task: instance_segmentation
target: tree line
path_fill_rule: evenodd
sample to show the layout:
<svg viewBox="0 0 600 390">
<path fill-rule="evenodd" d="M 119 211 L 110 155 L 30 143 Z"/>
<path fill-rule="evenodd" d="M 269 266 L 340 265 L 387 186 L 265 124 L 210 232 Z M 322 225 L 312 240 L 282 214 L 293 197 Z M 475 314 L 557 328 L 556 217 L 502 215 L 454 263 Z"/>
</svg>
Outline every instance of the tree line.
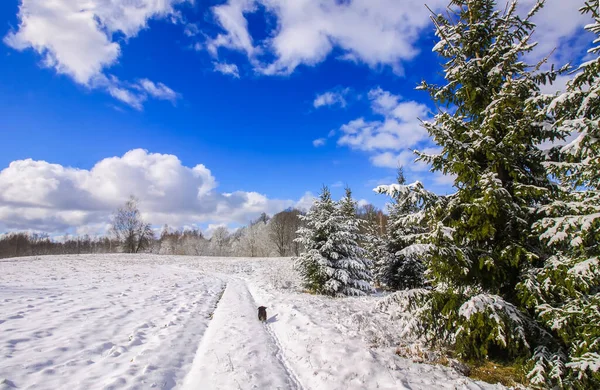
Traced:
<svg viewBox="0 0 600 390">
<path fill-rule="evenodd" d="M 215 229 L 209 239 L 198 229 L 178 229 L 164 225 L 157 235 L 151 224 L 142 218 L 137 199 L 132 197 L 112 214 L 110 228 L 107 235 L 99 237 L 66 235 L 58 238 L 52 238 L 46 233 L 12 232 L 0 236 L 0 258 L 69 254 L 122 253 L 147 253 L 167 255 L 263 257 L 282 257 L 299 256 L 304 248 L 296 239 L 298 230 L 304 225 L 301 217 L 306 212 L 293 208 L 284 210 L 271 216 L 264 213 L 247 225 L 234 230 L 222 226 Z M 368 204 L 357 209 L 360 218 L 376 220 L 383 222 L 388 217 L 372 205 Z"/>
<path fill-rule="evenodd" d="M 107 237 L 92 237 L 85 235 L 78 237 L 65 236 L 59 240 L 52 240 L 48 234 L 40 233 L 13 232 L 5 234 L 0 237 L 0 258 L 65 254 L 102 253 L 113 253 L 119 251 L 120 243 L 114 239 Z"/>
</svg>

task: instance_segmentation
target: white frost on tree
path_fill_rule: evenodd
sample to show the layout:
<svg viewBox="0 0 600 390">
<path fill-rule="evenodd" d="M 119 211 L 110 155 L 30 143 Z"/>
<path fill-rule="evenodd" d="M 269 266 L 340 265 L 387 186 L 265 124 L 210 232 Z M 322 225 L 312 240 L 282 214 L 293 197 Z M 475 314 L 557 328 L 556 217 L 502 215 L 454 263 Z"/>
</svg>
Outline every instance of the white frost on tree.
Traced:
<svg viewBox="0 0 600 390">
<path fill-rule="evenodd" d="M 430 230 L 427 224 L 427 210 L 442 199 L 438 196 L 426 190 L 420 182 L 406 185 L 401 168 L 398 173 L 398 184 L 377 186 L 374 191 L 388 196 L 394 201 L 388 206 L 389 214 L 386 234 L 383 239 L 380 256 L 375 262 L 374 272 L 380 285 L 392 290 L 397 290 L 423 287 L 426 283 L 425 272 L 425 255 L 432 246 L 427 243 Z"/>
<path fill-rule="evenodd" d="M 251 257 L 266 257 L 270 255 L 274 252 L 274 248 L 269 236 L 269 231 L 267 223 L 261 221 L 257 221 L 241 229 L 238 238 L 233 245 L 233 251 L 236 256 Z"/>
<path fill-rule="evenodd" d="M 229 256 L 231 252 L 231 238 L 227 227 L 221 226 L 216 228 L 211 237 L 209 246 L 211 255 L 216 256 Z"/>
<path fill-rule="evenodd" d="M 538 68 L 525 63 L 523 59 L 536 47 L 532 39 L 535 27 L 531 19 L 543 5 L 543 0 L 537 2 L 525 18 L 518 14 L 516 1 L 505 5 L 493 0 L 451 0 L 447 12 L 431 16 L 439 41 L 432 50 L 441 58 L 444 78 L 439 84 L 423 82 L 418 89 L 427 91 L 438 108 L 434 119 L 422 124 L 440 148 L 436 154 L 419 153 L 419 160 L 431 165 L 432 171 L 455 176 L 456 193 L 425 211 L 429 231 L 418 253 L 426 255 L 426 278 L 432 289 L 425 304 L 428 309 L 420 313 L 422 334 L 433 344 L 444 344 L 454 349 L 457 355 L 465 359 L 481 360 L 491 358 L 507 360 L 525 359 L 531 355 L 530 347 L 536 342 L 535 323 L 521 303 L 516 288 L 524 273 L 540 256 L 542 249 L 532 230 L 532 223 L 539 219 L 537 208 L 547 202 L 554 186 L 549 180 L 544 163 L 544 156 L 537 146 L 552 137 L 554 131 L 538 118 L 536 107 L 531 107 L 528 102 L 539 95 Z M 482 311 L 465 317 L 467 307 L 476 301 L 482 305 Z M 514 321 L 510 314 L 515 310 L 521 311 L 521 322 Z M 520 335 L 519 326 L 527 331 L 527 339 L 512 336 Z"/>
<path fill-rule="evenodd" d="M 534 356 L 534 367 L 530 374 L 530 381 L 535 384 L 553 384 L 560 387 L 600 388 L 600 287 L 600 55 L 600 29 L 599 0 L 588 0 L 580 11 L 593 17 L 593 22 L 586 26 L 587 30 L 595 35 L 594 45 L 587 53 L 594 58 L 575 69 L 564 93 L 542 97 L 535 102 L 542 107 L 540 119 L 551 118 L 554 122 L 552 128 L 561 139 L 574 134 L 576 139 L 564 145 L 555 147 L 547 151 L 547 166 L 549 171 L 560 183 L 557 199 L 542 207 L 539 213 L 544 217 L 533 226 L 547 249 L 548 255 L 543 264 L 531 270 L 520 287 L 528 306 L 537 314 L 538 320 L 557 336 L 558 345 L 539 347 Z"/>
<path fill-rule="evenodd" d="M 153 232 L 150 223 L 146 223 L 143 219 L 140 211 L 138 207 L 139 200 L 132 195 L 124 205 L 115 211 L 111 218 L 111 232 L 116 239 L 121 243 L 124 252 L 129 253 L 137 253 L 148 248 L 153 240 Z"/>
<path fill-rule="evenodd" d="M 354 202 L 347 197 L 338 204 L 332 200 L 328 188 L 324 187 L 320 196 L 305 216 L 300 216 L 306 226 L 298 230 L 298 241 L 303 245 L 305 249 L 296 260 L 296 266 L 304 283 L 305 288 L 316 293 L 334 296 L 349 296 L 364 295 L 372 291 L 370 269 L 370 261 L 366 259 L 366 253 L 358 244 L 358 221 L 350 209 L 356 206 Z"/>
<path fill-rule="evenodd" d="M 342 289 L 343 295 L 363 295 L 374 291 L 371 285 L 372 279 L 372 274 L 371 269 L 373 264 L 368 258 L 367 253 L 359 244 L 364 240 L 360 232 L 360 225 L 362 221 L 357 216 L 357 202 L 353 200 L 350 188 L 346 188 L 346 195 L 339 203 L 339 211 L 342 217 L 342 227 L 340 235 L 339 244 L 341 250 L 342 258 L 337 260 L 337 267 L 342 276 L 341 280 L 345 285 Z"/>
</svg>

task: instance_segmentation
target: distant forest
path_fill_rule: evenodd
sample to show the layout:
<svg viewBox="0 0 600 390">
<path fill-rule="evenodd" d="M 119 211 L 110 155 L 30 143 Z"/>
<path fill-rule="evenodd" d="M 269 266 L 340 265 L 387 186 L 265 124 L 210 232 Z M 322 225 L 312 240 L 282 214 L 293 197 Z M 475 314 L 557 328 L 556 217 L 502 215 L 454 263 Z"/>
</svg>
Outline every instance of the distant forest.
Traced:
<svg viewBox="0 0 600 390">
<path fill-rule="evenodd" d="M 113 227 L 105 236 L 93 237 L 88 235 L 78 236 L 66 235 L 60 238 L 54 238 L 45 233 L 13 232 L 0 235 L 0 258 L 71 254 L 126 253 L 150 253 L 168 255 L 214 256 L 263 257 L 277 257 L 298 256 L 302 250 L 301 244 L 295 241 L 297 231 L 303 224 L 299 217 L 304 212 L 297 209 L 288 209 L 271 216 L 264 214 L 244 227 L 231 231 L 224 227 L 218 227 L 208 239 L 199 229 L 188 230 L 174 229 L 165 224 L 159 236 L 150 229 L 142 230 L 150 225 L 135 221 L 140 227 L 134 228 L 122 227 L 125 233 L 117 231 L 115 224 L 118 220 L 119 213 L 127 217 L 137 210 L 137 203 L 128 204 L 123 208 L 118 210 L 113 217 Z M 377 231 L 384 235 L 388 215 L 369 204 L 357 208 L 357 215 L 371 225 L 378 225 Z M 125 218 L 125 223 L 132 223 L 131 219 Z"/>
</svg>

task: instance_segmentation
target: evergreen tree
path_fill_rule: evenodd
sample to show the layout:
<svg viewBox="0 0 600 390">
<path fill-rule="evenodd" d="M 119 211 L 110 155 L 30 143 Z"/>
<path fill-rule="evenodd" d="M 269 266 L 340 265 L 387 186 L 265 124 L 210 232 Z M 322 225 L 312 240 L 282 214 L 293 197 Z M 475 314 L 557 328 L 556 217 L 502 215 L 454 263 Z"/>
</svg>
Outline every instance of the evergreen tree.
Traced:
<svg viewBox="0 0 600 390">
<path fill-rule="evenodd" d="M 470 359 L 529 356 L 530 341 L 541 337 L 534 322 L 520 305 L 516 289 L 523 272 L 539 260 L 543 252 L 530 227 L 536 220 L 536 209 L 551 196 L 553 188 L 546 174 L 543 155 L 536 145 L 553 137 L 554 132 L 538 120 L 536 111 L 526 103 L 539 94 L 537 71 L 523 62 L 521 58 L 535 46 L 529 41 L 535 27 L 529 19 L 544 5 L 540 0 L 524 20 L 516 14 L 516 2 L 499 12 L 494 0 L 451 0 L 448 16 L 438 15 L 433 18 L 440 41 L 433 50 L 446 60 L 444 65 L 446 84 L 439 86 L 423 82 L 419 89 L 428 91 L 435 102 L 447 108 L 436 115 L 433 121 L 423 124 L 442 151 L 436 155 L 419 154 L 420 159 L 432 165 L 432 170 L 456 175 L 457 194 L 431 208 L 432 230 L 428 255 L 428 276 L 434 286 L 423 323 L 425 333 L 433 340 L 443 339 L 453 344 L 460 356 Z"/>
<path fill-rule="evenodd" d="M 365 241 L 363 245 L 367 253 L 367 256 L 371 261 L 373 265 L 372 270 L 373 280 L 376 286 L 384 288 L 389 288 L 387 284 L 387 266 L 391 260 L 388 252 L 387 251 L 387 235 L 382 235 L 378 232 L 379 226 L 372 223 L 366 224 Z"/>
<path fill-rule="evenodd" d="M 393 204 L 388 205 L 388 217 L 386 225 L 386 234 L 382 238 L 378 235 L 369 235 L 369 241 L 368 252 L 372 254 L 373 263 L 374 265 L 373 270 L 374 278 L 377 284 L 384 288 L 391 290 L 395 290 L 402 289 L 397 286 L 395 275 L 399 266 L 395 255 L 397 251 L 404 248 L 398 248 L 392 237 L 395 221 L 398 215 L 396 212 L 400 200 L 391 196 Z M 406 182 L 402 166 L 397 169 L 396 183 L 403 186 Z M 383 193 L 387 194 L 387 186 L 379 186 L 373 190 L 378 193 Z"/>
<path fill-rule="evenodd" d="M 425 210 L 439 200 L 438 196 L 425 190 L 421 183 L 417 182 L 410 185 L 405 185 L 406 181 L 401 166 L 397 175 L 397 184 L 389 186 L 379 186 L 374 190 L 379 193 L 386 194 L 392 198 L 393 202 L 389 207 L 389 216 L 387 226 L 387 233 L 381 244 L 381 254 L 376 263 L 375 270 L 379 284 L 389 289 L 394 290 L 417 288 L 425 286 L 425 265 L 423 261 L 423 253 L 428 249 L 428 245 L 422 245 L 429 230 L 427 226 Z"/>
<path fill-rule="evenodd" d="M 365 240 L 360 232 L 360 226 L 361 220 L 356 216 L 357 203 L 352 197 L 351 188 L 345 188 L 345 196 L 339 203 L 339 211 L 342 217 L 342 223 L 341 230 L 339 234 L 339 246 L 341 258 L 337 260 L 336 267 L 338 270 L 337 277 L 344 286 L 342 290 L 342 295 L 364 295 L 373 291 L 371 284 L 372 278 L 372 274 L 371 269 L 373 265 L 366 252 L 359 244 Z"/>
<path fill-rule="evenodd" d="M 334 272 L 334 255 L 333 246 L 330 240 L 331 235 L 336 231 L 336 227 L 339 222 L 339 216 L 336 215 L 336 209 L 335 204 L 327 187 L 323 187 L 321 194 L 306 214 L 299 217 L 306 225 L 297 231 L 298 237 L 295 241 L 299 242 L 305 249 L 296 260 L 296 267 L 300 274 L 305 288 L 312 292 L 319 293 L 326 293 L 325 288 L 325 284 L 328 280 L 330 275 Z"/>
<path fill-rule="evenodd" d="M 579 135 L 571 143 L 550 150 L 547 165 L 550 171 L 561 183 L 560 197 L 540 210 L 544 218 L 533 226 L 553 254 L 539 267 L 532 269 L 523 283 L 519 286 L 527 306 L 534 310 L 540 322 L 559 339 L 557 345 L 540 346 L 535 352 L 535 364 L 529 376 L 533 384 L 551 384 L 566 388 L 600 388 L 600 282 L 600 133 L 599 129 L 600 107 L 600 52 L 599 41 L 600 29 L 599 0 L 588 0 L 581 11 L 592 16 L 595 22 L 585 28 L 596 35 L 595 46 L 588 51 L 596 58 L 583 64 L 576 70 L 574 78 L 567 83 L 566 91 L 556 96 L 546 96 L 541 99 L 546 104 L 541 116 L 548 116 L 555 119 L 554 129 L 564 137 L 573 134 Z"/>
<path fill-rule="evenodd" d="M 369 267 L 369 261 L 364 258 L 364 250 L 358 246 L 358 222 L 355 215 L 355 204 L 349 193 L 340 203 L 339 207 L 332 199 L 328 188 L 324 187 L 318 199 L 306 215 L 300 217 L 306 226 L 298 230 L 298 241 L 304 246 L 305 250 L 296 260 L 296 266 L 304 282 L 304 286 L 310 291 L 321 294 L 335 296 L 362 295 L 371 291 Z"/>
</svg>

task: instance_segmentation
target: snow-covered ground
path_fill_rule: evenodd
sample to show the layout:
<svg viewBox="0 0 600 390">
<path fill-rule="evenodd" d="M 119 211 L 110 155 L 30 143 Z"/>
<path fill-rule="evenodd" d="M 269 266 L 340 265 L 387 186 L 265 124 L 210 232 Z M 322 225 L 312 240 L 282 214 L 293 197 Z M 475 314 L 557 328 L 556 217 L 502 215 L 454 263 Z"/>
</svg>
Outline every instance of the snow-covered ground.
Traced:
<svg viewBox="0 0 600 390">
<path fill-rule="evenodd" d="M 0 389 L 146 389 L 150 388 L 189 389 L 499 389 L 503 386 L 475 382 L 446 367 L 418 363 L 395 355 L 399 332 L 389 315 L 377 308 L 378 297 L 336 299 L 302 293 L 289 259 L 200 258 L 139 255 L 84 255 L 0 260 Z M 268 306 L 268 322 L 263 324 L 257 320 L 256 306 Z"/>
</svg>

